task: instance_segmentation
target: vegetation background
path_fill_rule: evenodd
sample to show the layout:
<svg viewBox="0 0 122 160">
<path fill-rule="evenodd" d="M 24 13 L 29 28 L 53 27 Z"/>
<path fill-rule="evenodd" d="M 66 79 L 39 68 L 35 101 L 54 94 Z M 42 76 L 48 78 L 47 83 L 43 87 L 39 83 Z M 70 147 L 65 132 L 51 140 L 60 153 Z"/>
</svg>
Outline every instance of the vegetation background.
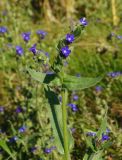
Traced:
<svg viewBox="0 0 122 160">
<path fill-rule="evenodd" d="M 32 66 L 37 69 L 41 66 L 33 60 L 33 54 L 29 52 L 28 48 L 38 41 L 38 47 L 42 50 L 49 53 L 51 62 L 54 60 L 56 54 L 56 46 L 60 38 L 61 38 L 67 33 L 68 33 L 73 23 L 82 17 L 87 17 L 88 25 L 81 38 L 73 44 L 72 48 L 73 52 L 68 60 L 66 67 L 66 71 L 72 75 L 91 76 L 98 76 L 104 74 L 105 76 L 99 85 L 102 88 L 99 92 L 95 87 L 76 93 L 79 97 L 78 101 L 76 103 L 78 107 L 78 112 L 73 112 L 69 107 L 68 114 L 70 127 L 75 129 L 73 136 L 75 139 L 75 146 L 72 155 L 72 160 L 78 160 L 82 159 L 86 149 L 84 134 L 87 130 L 94 130 L 98 129 L 104 112 L 105 105 L 109 106 L 108 118 L 109 128 L 111 131 L 111 137 L 112 145 L 109 149 L 105 151 L 104 158 L 106 160 L 122 160 L 122 74 L 122 4 L 121 0 L 72 0 L 0 0 L 0 26 L 4 26 L 7 27 L 7 33 L 4 35 L 0 35 L 0 105 L 2 109 L 0 109 L 0 137 L 4 138 L 8 141 L 8 145 L 11 150 L 16 156 L 18 160 L 37 160 L 41 158 L 45 160 L 61 159 L 55 149 L 51 154 L 45 154 L 43 150 L 45 147 L 49 147 L 53 145 L 53 140 L 51 127 L 49 121 L 49 119 L 45 105 L 46 105 L 43 92 L 41 86 L 36 82 L 32 80 L 26 72 L 26 66 Z M 43 40 L 39 40 L 35 32 L 40 29 L 46 31 L 47 34 Z M 24 32 L 31 32 L 31 40 L 27 43 L 24 42 L 21 35 Z M 16 45 L 21 45 L 24 49 L 24 55 L 19 58 L 16 54 Z M 9 159 L 9 155 L 0 148 L 0 159 L 5 160 Z M 20 134 L 17 129 L 24 125 L 26 126 L 26 131 L 24 134 Z M 20 138 L 16 143 L 9 142 L 11 137 L 16 135 Z M 119 76 L 107 76 L 110 72 L 119 73 Z M 29 149 L 33 147 L 38 147 L 34 152 Z M 69 103 L 72 102 L 72 92 L 69 98 Z M 18 105 L 21 109 L 21 112 L 17 112 Z M 49 69 L 45 67 L 44 70 L 46 71 Z"/>
</svg>

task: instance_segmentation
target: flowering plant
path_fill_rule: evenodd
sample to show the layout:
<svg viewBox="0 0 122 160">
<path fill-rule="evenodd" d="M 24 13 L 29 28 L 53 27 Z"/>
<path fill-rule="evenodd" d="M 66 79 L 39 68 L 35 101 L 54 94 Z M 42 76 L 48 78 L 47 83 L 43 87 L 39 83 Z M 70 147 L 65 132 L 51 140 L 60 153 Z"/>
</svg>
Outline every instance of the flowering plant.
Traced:
<svg viewBox="0 0 122 160">
<path fill-rule="evenodd" d="M 69 32 L 66 36 L 66 37 L 60 40 L 57 46 L 58 54 L 53 63 L 54 64 L 49 64 L 51 71 L 52 69 L 52 74 L 48 74 L 39 72 L 28 67 L 28 71 L 32 78 L 40 82 L 44 87 L 45 95 L 49 104 L 48 110 L 50 117 L 50 119 L 53 130 L 55 141 L 55 145 L 59 153 L 63 154 L 65 160 L 70 160 L 70 153 L 74 145 L 73 138 L 67 124 L 67 107 L 68 91 L 85 89 L 90 87 L 94 85 L 100 81 L 101 77 L 96 78 L 82 77 L 77 77 L 64 73 L 64 68 L 63 63 L 66 58 L 68 58 L 71 53 L 70 46 L 80 35 L 83 31 L 86 25 L 87 25 L 87 21 L 86 18 L 82 18 L 84 19 L 80 19 L 80 24 L 77 24 L 70 34 Z M 62 102 L 60 106 L 58 94 L 60 93 L 62 96 Z M 55 91 L 55 87 L 59 89 L 59 93 Z"/>
</svg>

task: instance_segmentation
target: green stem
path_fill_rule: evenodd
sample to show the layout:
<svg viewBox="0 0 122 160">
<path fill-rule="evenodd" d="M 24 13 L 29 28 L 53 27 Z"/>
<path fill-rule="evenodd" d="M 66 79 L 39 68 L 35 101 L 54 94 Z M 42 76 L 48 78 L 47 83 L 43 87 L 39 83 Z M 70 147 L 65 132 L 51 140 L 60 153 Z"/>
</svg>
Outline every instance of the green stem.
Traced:
<svg viewBox="0 0 122 160">
<path fill-rule="evenodd" d="M 63 133 L 64 145 L 64 149 L 65 155 L 64 156 L 64 160 L 70 160 L 70 157 L 68 143 L 69 143 L 68 140 L 68 135 L 67 120 L 67 107 L 66 106 L 67 102 L 68 92 L 65 90 L 63 90 L 62 93 L 62 112 L 63 126 Z"/>
</svg>

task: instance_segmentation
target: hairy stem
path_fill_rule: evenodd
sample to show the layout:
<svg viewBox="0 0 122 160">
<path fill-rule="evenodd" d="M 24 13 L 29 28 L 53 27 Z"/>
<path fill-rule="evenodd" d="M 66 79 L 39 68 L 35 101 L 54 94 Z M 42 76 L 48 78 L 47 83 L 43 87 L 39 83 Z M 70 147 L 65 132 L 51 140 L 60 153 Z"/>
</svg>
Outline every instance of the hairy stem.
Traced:
<svg viewBox="0 0 122 160">
<path fill-rule="evenodd" d="M 64 145 L 64 149 L 65 155 L 64 156 L 64 160 L 70 160 L 70 157 L 68 143 L 69 143 L 68 140 L 68 135 L 67 120 L 67 110 L 66 106 L 67 102 L 68 92 L 65 90 L 63 90 L 62 93 L 62 112 L 63 126 L 63 133 Z"/>
</svg>

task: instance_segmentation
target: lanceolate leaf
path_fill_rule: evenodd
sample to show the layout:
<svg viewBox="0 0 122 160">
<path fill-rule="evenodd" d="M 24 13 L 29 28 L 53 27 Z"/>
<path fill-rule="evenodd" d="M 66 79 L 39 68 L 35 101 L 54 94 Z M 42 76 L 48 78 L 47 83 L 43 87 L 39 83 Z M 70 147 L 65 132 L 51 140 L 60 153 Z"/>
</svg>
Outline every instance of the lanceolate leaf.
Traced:
<svg viewBox="0 0 122 160">
<path fill-rule="evenodd" d="M 0 139 L 0 147 L 4 148 L 2 149 L 4 150 L 10 155 L 12 159 L 15 159 L 9 148 L 4 140 Z"/>
<path fill-rule="evenodd" d="M 100 140 L 102 136 L 103 135 L 101 134 L 106 132 L 107 124 L 107 109 L 106 107 L 106 112 L 104 117 L 103 118 L 101 123 L 100 128 L 97 133 L 97 136 Z"/>
<path fill-rule="evenodd" d="M 65 75 L 63 81 L 63 83 L 64 87 L 65 87 L 69 90 L 80 90 L 91 87 L 95 85 L 99 82 L 101 81 L 102 77 L 93 78 L 83 77 L 79 78 L 81 77 L 69 76 L 71 75 Z"/>
<path fill-rule="evenodd" d="M 38 72 L 33 69 L 28 68 L 27 70 L 31 76 L 32 78 L 41 83 L 48 84 L 50 86 L 60 86 L 61 85 L 60 80 L 58 77 L 57 78 L 55 74 L 49 74 Z"/>
<path fill-rule="evenodd" d="M 104 151 L 101 150 L 97 152 L 92 154 L 88 160 L 101 160 L 102 156 L 102 152 Z"/>
<path fill-rule="evenodd" d="M 33 69 L 28 68 L 27 70 L 33 79 L 34 79 L 42 83 L 43 83 L 46 76 L 46 74 L 44 73 L 38 72 Z"/>
<path fill-rule="evenodd" d="M 100 140 L 102 136 L 102 133 L 105 133 L 107 126 L 107 117 L 106 115 L 102 121 L 99 131 L 97 132 L 97 136 Z"/>
<path fill-rule="evenodd" d="M 55 144 L 59 152 L 59 153 L 64 154 L 64 148 L 63 135 L 63 131 L 62 116 L 62 109 L 57 96 L 53 91 L 48 88 L 49 89 L 45 89 L 45 93 L 46 97 L 47 98 L 50 105 L 48 107 L 48 109 L 47 107 L 49 113 L 51 124 L 52 127 L 55 140 Z M 68 128 L 69 146 L 70 150 L 73 146 L 73 139 L 71 134 L 69 130 Z"/>
<path fill-rule="evenodd" d="M 93 152 L 95 152 L 95 149 L 92 142 L 92 137 L 87 137 L 86 140 L 87 146 L 90 147 Z"/>
</svg>

